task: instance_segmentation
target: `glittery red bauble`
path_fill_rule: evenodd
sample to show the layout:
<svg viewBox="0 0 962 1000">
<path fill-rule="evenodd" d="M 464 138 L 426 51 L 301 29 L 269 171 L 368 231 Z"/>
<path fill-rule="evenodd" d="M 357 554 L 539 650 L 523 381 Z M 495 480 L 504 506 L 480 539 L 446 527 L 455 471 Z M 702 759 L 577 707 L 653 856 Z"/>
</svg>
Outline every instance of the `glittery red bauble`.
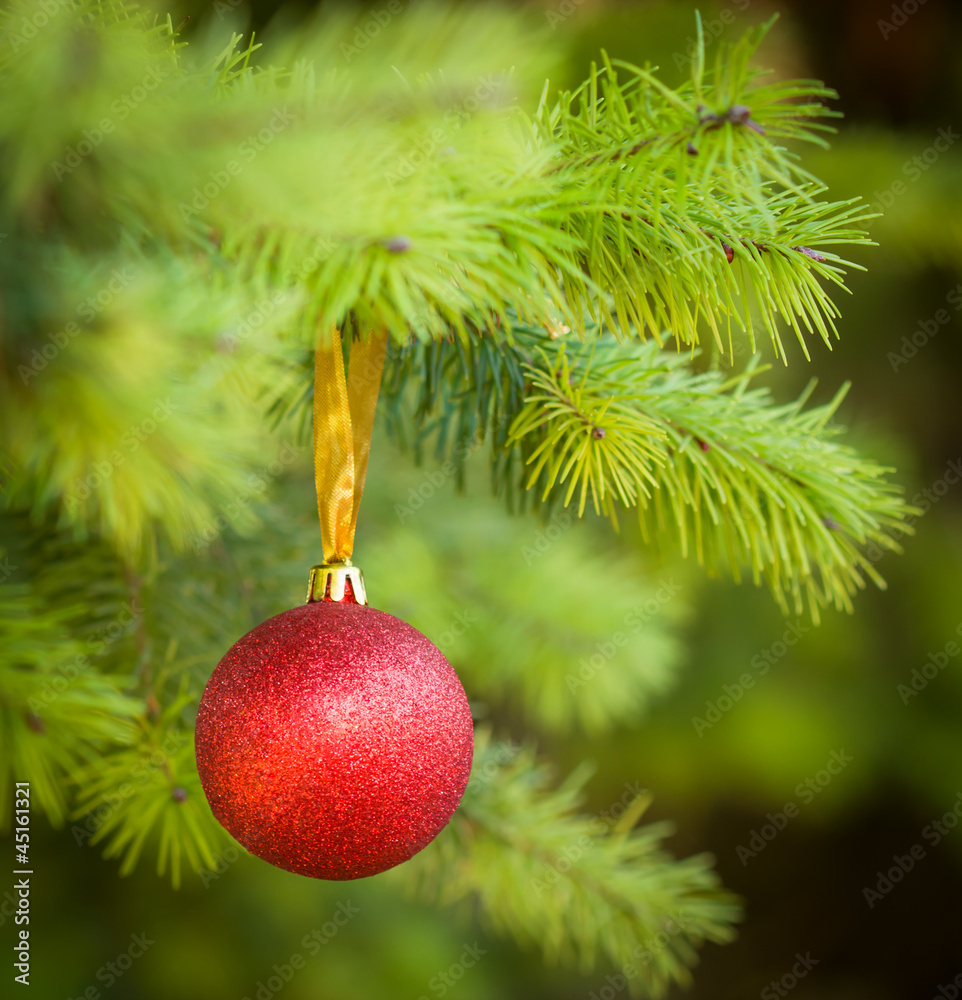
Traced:
<svg viewBox="0 0 962 1000">
<path fill-rule="evenodd" d="M 269 619 L 245 635 L 227 653 L 210 678 L 200 704 L 196 726 L 196 755 L 200 778 L 214 814 L 224 827 L 253 854 L 287 871 L 318 878 L 341 880 L 374 875 L 405 861 L 426 846 L 448 822 L 463 795 L 472 762 L 473 734 L 469 704 L 456 674 L 441 652 L 412 626 L 368 606 L 325 600 L 300 606 Z"/>
</svg>

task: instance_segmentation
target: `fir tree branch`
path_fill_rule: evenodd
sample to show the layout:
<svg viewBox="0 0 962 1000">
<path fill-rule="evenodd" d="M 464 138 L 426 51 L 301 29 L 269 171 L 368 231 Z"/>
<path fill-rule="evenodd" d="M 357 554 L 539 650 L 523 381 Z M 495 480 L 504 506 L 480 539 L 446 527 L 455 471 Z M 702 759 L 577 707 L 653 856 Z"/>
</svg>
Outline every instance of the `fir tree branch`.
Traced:
<svg viewBox="0 0 962 1000">
<path fill-rule="evenodd" d="M 597 285 L 610 291 L 612 302 L 584 295 L 576 283 L 565 290 L 587 314 L 619 331 L 632 327 L 659 339 L 664 328 L 681 341 L 697 340 L 697 318 L 704 316 L 719 346 L 729 342 L 717 319 L 733 320 L 753 337 L 750 309 L 738 309 L 737 301 L 754 302 L 780 356 L 786 355 L 774 320 L 778 314 L 791 324 L 807 355 L 801 326 L 816 330 L 830 347 L 835 310 L 814 277 L 840 284 L 842 259 L 811 249 L 822 242 L 864 242 L 855 225 L 866 217 L 850 204 L 821 205 L 816 200 L 823 190 L 779 141 L 823 142 L 818 133 L 829 129 L 815 120 L 833 114 L 819 103 L 834 93 L 808 80 L 762 85 L 747 60 L 762 39 L 770 23 L 719 54 L 713 74 L 705 73 L 701 34 L 690 81 L 673 91 L 663 85 L 648 69 L 607 61 L 577 92 L 567 93 L 551 108 L 543 100 L 537 120 L 540 134 L 557 145 L 564 160 L 558 171 L 568 169 L 585 191 L 601 200 L 584 199 L 567 225 L 578 236 L 578 264 Z M 823 218 L 817 229 L 804 227 L 794 212 L 814 209 Z M 732 263 L 738 245 L 746 248 L 735 275 L 727 275 L 719 259 Z M 792 266 L 786 269 L 760 257 L 776 246 Z M 691 226 L 692 214 L 714 219 L 709 225 Z"/>
<path fill-rule="evenodd" d="M 402 340 L 411 328 L 426 338 L 493 324 L 498 315 L 544 324 L 554 312 L 580 332 L 589 316 L 659 336 L 664 328 L 683 341 L 698 339 L 697 320 L 703 315 L 720 345 L 727 322 L 751 328 L 752 297 L 782 354 L 774 319 L 785 311 L 829 339 L 831 304 L 819 281 L 841 282 L 841 258 L 786 255 L 792 266 L 780 267 L 747 253 L 736 275 L 727 274 L 718 240 L 800 248 L 863 241 L 852 206 L 819 203 L 820 188 L 778 143 L 818 140 L 826 88 L 806 81 L 763 85 L 746 65 L 765 32 L 753 32 L 706 71 L 699 57 L 691 82 L 673 91 L 647 69 L 609 62 L 577 91 L 527 121 L 500 77 L 474 115 L 461 111 L 470 78 L 419 74 L 415 65 L 404 88 L 388 87 L 383 67 L 439 26 L 428 13 L 389 26 L 376 63 L 362 53 L 350 74 L 319 75 L 315 68 L 330 60 L 342 26 L 335 20 L 301 41 L 290 70 L 260 67 L 238 38 L 189 60 L 168 29 L 149 28 L 135 16 L 98 21 L 87 4 L 83 35 L 101 54 L 102 77 L 89 79 L 83 104 L 63 104 L 41 147 L 21 134 L 35 116 L 32 96 L 11 107 L 9 139 L 19 158 L 13 163 L 13 230 L 23 255 L 36 219 L 21 206 L 47 205 L 45 247 L 55 247 L 60 231 L 86 233 L 92 250 L 123 235 L 163 272 L 165 251 L 193 265 L 178 277 L 179 287 L 202 286 L 210 301 L 210 268 L 215 268 L 226 292 L 272 281 L 300 289 L 300 334 L 312 343 L 317 324 L 340 324 L 352 312 L 366 328 L 391 328 Z M 128 82 L 133 90 L 145 65 L 159 67 L 161 85 L 82 162 L 67 166 L 59 158 Z M 70 33 L 54 31 L 37 40 L 28 60 L 9 60 L 10 94 L 29 95 L 43 72 L 69 94 L 61 78 L 71 65 Z M 476 19 L 465 18 L 462 30 L 445 34 L 451 65 L 473 46 L 467 67 L 484 67 Z M 408 161 L 423 135 L 439 131 L 447 139 L 415 170 Z M 698 155 L 674 154 L 679 134 L 698 136 Z M 494 19 L 480 33 L 493 41 L 516 34 Z M 817 229 L 792 212 L 814 206 L 825 216 Z M 273 136 L 267 145 L 247 142 L 259 130 Z M 437 106 L 460 95 L 449 115 Z"/>
<path fill-rule="evenodd" d="M 540 947 L 549 961 L 576 965 L 584 972 L 609 963 L 627 972 L 632 992 L 661 997 L 671 983 L 688 984 L 696 947 L 705 941 L 730 941 L 740 911 L 734 898 L 720 888 L 705 856 L 676 861 L 660 846 L 672 828 L 663 822 L 633 830 L 648 801 L 644 794 L 636 798 L 617 825 L 576 812 L 587 776 L 583 770 L 574 773 L 559 788 L 549 788 L 550 774 L 527 750 L 512 757 L 512 748 L 491 742 L 488 733 L 478 733 L 473 775 L 459 811 L 450 827 L 410 867 L 408 874 L 424 897 L 448 905 L 476 895 L 486 920 L 497 930 Z"/>
<path fill-rule="evenodd" d="M 66 815 L 69 777 L 85 764 L 111 748 L 131 742 L 134 736 L 133 718 L 142 711 L 142 703 L 126 694 L 126 679 L 90 669 L 89 648 L 70 635 L 66 625 L 79 608 L 66 606 L 48 606 L 24 584 L 0 584 L 0 618 L 4 623 L 4 639 L 0 646 L 0 762 L 0 829 L 7 830 L 13 813 L 12 801 L 14 781 L 29 781 L 35 801 L 56 827 L 62 824 Z"/>
<path fill-rule="evenodd" d="M 782 607 L 800 612 L 806 602 L 816 620 L 822 605 L 851 609 L 851 598 L 867 579 L 885 586 L 864 550 L 871 543 L 897 550 L 891 534 L 912 513 L 885 475 L 889 470 L 863 458 L 837 440 L 839 430 L 828 425 L 844 394 L 825 407 L 803 409 L 812 387 L 795 403 L 775 406 L 766 390 L 748 387 L 760 371 L 755 361 L 743 375 L 727 381 L 718 373 L 696 374 L 680 355 L 649 345 L 620 345 L 606 337 L 559 344 L 547 333 L 528 330 L 500 348 L 503 357 L 513 357 L 512 366 L 490 366 L 483 347 L 473 350 L 442 343 L 430 348 L 434 377 L 422 379 L 419 399 L 411 411 L 388 381 L 385 392 L 390 428 L 412 419 L 423 435 L 435 434 L 438 453 L 457 458 L 456 444 L 492 433 L 495 488 L 518 499 L 529 489 L 541 503 L 576 504 L 580 515 L 588 505 L 617 522 L 619 509 L 636 508 L 646 537 L 663 544 L 667 535 L 713 573 L 726 569 L 737 581 L 747 567 L 756 583 L 765 580 Z M 393 355 L 389 373 L 418 371 L 420 347 Z"/>
<path fill-rule="evenodd" d="M 475 332 L 562 323 L 581 336 L 599 319 L 618 335 L 696 342 L 706 327 L 720 349 L 727 349 L 735 326 L 751 330 L 758 316 L 784 359 L 779 325 L 790 325 L 804 348 L 811 332 L 830 344 L 837 312 L 828 290 L 843 283 L 839 245 L 864 242 L 857 202 L 830 203 L 782 143 L 820 142 L 828 90 L 810 81 L 768 83 L 747 64 L 765 32 L 753 32 L 729 50 L 720 45 L 711 71 L 699 49 L 690 82 L 670 89 L 650 69 L 606 61 L 579 90 L 524 114 L 525 77 L 484 73 L 504 57 L 507 37 L 531 55 L 513 17 L 464 16 L 455 24 L 428 10 L 391 23 L 375 56 L 363 52 L 342 72 L 329 74 L 345 24 L 336 18 L 279 47 L 272 65 L 260 65 L 258 46 L 233 36 L 212 47 L 181 45 L 169 23 L 84 0 L 17 54 L 0 53 L 5 79 L 0 144 L 11 153 L 2 169 L 0 276 L 5 335 L 0 346 L 0 444 L 9 470 L 6 499 L 42 515 L 54 504 L 80 537 L 100 532 L 131 559 L 156 550 L 157 529 L 183 546 L 243 487 L 252 412 L 237 390 L 255 399 L 273 391 L 295 343 L 313 346 L 319 324 L 391 330 L 397 340 L 474 336 Z M 150 421 L 173 381 L 179 386 L 173 416 L 130 454 L 117 445 Z M 81 157 L 82 136 L 106 115 L 114 128 Z M 71 86 L 79 46 L 92 52 L 83 89 Z M 146 66 L 157 87 L 138 101 Z M 425 134 L 443 136 L 416 159 Z M 420 50 L 441 62 L 420 64 L 409 53 Z M 205 349 L 215 355 L 201 364 L 185 363 Z M 14 9 L 0 13 L 0 26 L 14 24 Z M 678 137 L 695 134 L 697 156 Z"/>
<path fill-rule="evenodd" d="M 132 872 L 148 842 L 157 846 L 157 875 L 169 873 L 175 888 L 180 886 L 183 858 L 195 872 L 215 868 L 215 848 L 229 842 L 227 834 L 214 818 L 204 795 L 196 769 L 192 733 L 179 724 L 179 713 L 195 698 L 182 690 L 181 696 L 173 700 L 155 720 L 141 719 L 136 742 L 93 760 L 71 776 L 77 788 L 77 807 L 72 817 L 76 822 L 73 831 L 77 844 L 105 844 L 104 857 L 122 857 L 121 876 Z"/>
</svg>

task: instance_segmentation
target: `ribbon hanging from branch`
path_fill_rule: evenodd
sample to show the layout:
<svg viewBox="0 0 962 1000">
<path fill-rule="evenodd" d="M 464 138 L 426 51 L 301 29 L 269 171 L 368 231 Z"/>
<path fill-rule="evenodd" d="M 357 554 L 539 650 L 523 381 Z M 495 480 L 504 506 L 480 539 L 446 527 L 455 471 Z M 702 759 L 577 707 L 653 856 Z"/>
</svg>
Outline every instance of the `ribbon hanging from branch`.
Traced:
<svg viewBox="0 0 962 1000">
<path fill-rule="evenodd" d="M 327 343 L 319 339 L 315 354 L 313 421 L 313 441 L 316 489 L 325 565 L 350 564 L 359 507 L 365 483 L 373 425 L 388 337 L 386 332 L 352 342 L 347 375 L 345 371 L 340 334 L 334 329 Z M 324 590 L 317 594 L 312 586 L 308 600 L 325 598 Z M 329 596 L 339 601 L 332 588 Z"/>
</svg>

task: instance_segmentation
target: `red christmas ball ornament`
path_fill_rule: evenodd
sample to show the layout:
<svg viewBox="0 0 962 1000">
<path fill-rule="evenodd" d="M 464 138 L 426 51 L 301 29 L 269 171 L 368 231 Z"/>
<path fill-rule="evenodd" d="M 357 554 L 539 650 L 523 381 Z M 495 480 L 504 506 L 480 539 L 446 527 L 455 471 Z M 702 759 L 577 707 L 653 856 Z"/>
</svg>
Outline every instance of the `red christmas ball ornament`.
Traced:
<svg viewBox="0 0 962 1000">
<path fill-rule="evenodd" d="M 469 705 L 457 675 L 438 648 L 409 624 L 365 605 L 359 571 L 352 567 L 339 575 L 313 576 L 308 603 L 271 618 L 249 632 L 228 651 L 211 676 L 201 701 L 196 722 L 196 757 L 202 785 L 216 818 L 249 851 L 277 867 L 309 877 L 343 880 L 375 875 L 407 860 L 430 843 L 450 819 L 466 787 L 472 762 L 473 732 Z"/>
</svg>

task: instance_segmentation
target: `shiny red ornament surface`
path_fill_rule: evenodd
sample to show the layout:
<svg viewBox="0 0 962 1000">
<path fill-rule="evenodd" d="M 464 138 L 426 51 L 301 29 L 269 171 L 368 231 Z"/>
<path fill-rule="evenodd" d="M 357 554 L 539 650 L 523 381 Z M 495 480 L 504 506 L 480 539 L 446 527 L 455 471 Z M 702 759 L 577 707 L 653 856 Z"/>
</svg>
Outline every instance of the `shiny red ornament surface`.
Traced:
<svg viewBox="0 0 962 1000">
<path fill-rule="evenodd" d="M 467 785 L 473 753 L 473 731 L 469 705 L 457 675 L 437 647 L 410 625 L 368 606 L 327 600 L 308 604 L 277 615 L 250 631 L 229 650 L 211 676 L 201 701 L 196 722 L 196 755 L 201 782 L 216 818 L 253 854 L 285 870 L 312 877 L 339 880 L 370 876 L 404 862 L 426 846 L 449 821 Z"/>
</svg>

